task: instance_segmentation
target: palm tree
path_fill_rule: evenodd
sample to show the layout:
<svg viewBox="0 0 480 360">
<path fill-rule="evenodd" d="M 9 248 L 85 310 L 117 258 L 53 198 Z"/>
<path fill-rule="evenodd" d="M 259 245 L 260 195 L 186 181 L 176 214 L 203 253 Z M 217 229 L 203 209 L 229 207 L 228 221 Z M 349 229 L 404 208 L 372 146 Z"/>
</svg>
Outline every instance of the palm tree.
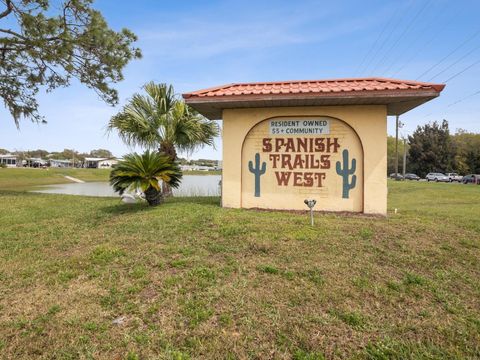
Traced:
<svg viewBox="0 0 480 360">
<path fill-rule="evenodd" d="M 144 154 L 139 154 L 135 153 L 126 155 L 114 168 L 110 174 L 110 183 L 115 191 L 121 195 L 128 190 L 135 191 L 140 188 L 145 195 L 147 201 L 150 206 L 155 206 L 163 202 L 164 199 L 159 182 L 160 180 L 174 188 L 179 186 L 182 175 L 180 168 L 168 155 L 147 150 Z"/>
<path fill-rule="evenodd" d="M 169 155 L 173 161 L 177 159 L 177 151 L 184 152 L 190 152 L 205 145 L 213 146 L 215 137 L 219 135 L 219 127 L 216 122 L 206 119 L 191 108 L 175 95 L 173 86 L 151 82 L 144 85 L 145 95 L 135 93 L 128 104 L 116 115 L 111 118 L 108 127 L 109 131 L 116 130 L 123 141 L 130 146 L 141 146 L 150 149 L 156 149 Z"/>
</svg>

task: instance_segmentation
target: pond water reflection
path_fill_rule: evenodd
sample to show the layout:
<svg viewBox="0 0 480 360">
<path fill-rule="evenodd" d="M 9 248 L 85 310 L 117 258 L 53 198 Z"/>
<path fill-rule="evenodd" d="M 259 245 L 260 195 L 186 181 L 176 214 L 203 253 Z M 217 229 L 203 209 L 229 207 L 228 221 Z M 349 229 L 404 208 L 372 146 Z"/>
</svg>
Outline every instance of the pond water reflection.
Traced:
<svg viewBox="0 0 480 360">
<path fill-rule="evenodd" d="M 42 186 L 32 192 L 60 194 L 106 197 L 116 197 L 118 196 L 111 187 L 108 182 L 90 182 L 86 183 L 73 183 Z M 219 184 L 221 177 L 220 175 L 185 175 L 182 180 L 180 187 L 177 189 L 173 189 L 174 196 L 220 196 L 220 189 Z"/>
</svg>

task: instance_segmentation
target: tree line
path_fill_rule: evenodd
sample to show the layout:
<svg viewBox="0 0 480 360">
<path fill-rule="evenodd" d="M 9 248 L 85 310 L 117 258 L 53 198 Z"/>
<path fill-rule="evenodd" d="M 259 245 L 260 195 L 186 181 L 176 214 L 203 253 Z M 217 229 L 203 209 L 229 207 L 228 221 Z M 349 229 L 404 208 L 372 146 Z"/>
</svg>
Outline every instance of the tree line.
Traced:
<svg viewBox="0 0 480 360">
<path fill-rule="evenodd" d="M 430 172 L 456 172 L 463 175 L 472 173 L 480 174 L 480 134 L 471 132 L 461 129 L 457 130 L 455 134 L 450 133 L 448 121 L 444 120 L 440 123 L 436 121 L 417 127 L 413 134 L 408 136 L 407 151 L 406 172 L 413 173 L 423 177 Z M 387 140 L 387 160 L 388 174 L 395 173 L 395 137 L 389 136 Z M 402 173 L 403 165 L 404 144 L 403 140 L 399 139 L 398 152 L 399 173 Z"/>
<path fill-rule="evenodd" d="M 0 149 L 0 154 L 11 154 L 16 155 L 19 160 L 26 160 L 32 158 L 48 159 L 65 160 L 69 160 L 74 159 L 77 161 L 84 161 L 86 157 L 106 158 L 110 158 L 114 157 L 110 151 L 106 149 L 97 149 L 93 150 L 88 153 L 84 152 L 79 152 L 75 150 L 71 149 L 65 149 L 62 151 L 56 152 L 52 152 L 42 149 L 23 151 L 13 151 L 11 152 L 6 149 Z"/>
</svg>

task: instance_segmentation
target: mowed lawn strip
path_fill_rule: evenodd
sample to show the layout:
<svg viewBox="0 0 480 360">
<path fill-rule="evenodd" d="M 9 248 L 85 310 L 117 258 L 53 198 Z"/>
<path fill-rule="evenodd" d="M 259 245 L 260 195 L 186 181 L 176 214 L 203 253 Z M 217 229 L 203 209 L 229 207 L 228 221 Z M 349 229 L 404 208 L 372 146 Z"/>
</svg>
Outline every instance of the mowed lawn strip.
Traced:
<svg viewBox="0 0 480 360">
<path fill-rule="evenodd" d="M 66 176 L 73 177 L 86 182 L 94 181 L 108 181 L 110 171 L 109 169 L 57 168 L 49 168 L 45 169 L 37 168 L 0 168 L 0 190 L 6 190 L 19 191 L 30 190 L 38 186 L 65 183 L 71 183 L 73 182 L 65 177 Z"/>
<path fill-rule="evenodd" d="M 0 358 L 70 359 L 79 358 L 113 359 L 188 358 L 282 358 L 289 359 L 356 358 L 361 359 L 480 358 L 480 187 L 453 184 L 407 183 L 389 182 L 389 218 L 317 214 L 314 228 L 310 227 L 308 214 L 222 209 L 217 198 L 174 198 L 158 208 L 123 205 L 116 199 L 37 194 L 7 191 L 0 193 Z"/>
</svg>

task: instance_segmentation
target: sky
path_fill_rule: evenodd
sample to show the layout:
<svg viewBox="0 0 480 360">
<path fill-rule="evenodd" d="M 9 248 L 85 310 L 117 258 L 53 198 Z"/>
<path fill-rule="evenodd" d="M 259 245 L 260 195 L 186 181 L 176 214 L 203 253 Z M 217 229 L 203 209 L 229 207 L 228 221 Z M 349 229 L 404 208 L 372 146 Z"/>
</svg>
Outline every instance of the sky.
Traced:
<svg viewBox="0 0 480 360">
<path fill-rule="evenodd" d="M 107 105 L 91 90 L 75 81 L 70 87 L 39 94 L 40 112 L 47 118 L 48 124 L 36 124 L 24 119 L 17 130 L 8 111 L 0 107 L 0 147 L 13 151 L 40 149 L 60 151 L 66 148 L 84 152 L 100 148 L 109 149 L 117 156 L 137 150 L 125 146 L 115 133 L 107 134 L 105 130 L 109 120 L 145 83 L 152 81 L 172 84 L 177 94 L 228 83 L 269 81 L 344 78 L 374 76 L 445 83 L 446 87 L 440 97 L 401 116 L 400 136 L 408 136 L 420 125 L 437 120 L 447 119 L 453 132 L 458 128 L 480 133 L 480 24 L 477 16 L 480 11 L 480 0 L 427 0 L 271 1 L 216 1 L 96 0 L 94 5 L 104 16 L 112 29 L 128 28 L 138 35 L 143 58 L 129 63 L 124 72 L 125 80 L 113 86 L 119 91 L 120 103 L 114 107 Z M 184 156 L 193 159 L 203 158 L 221 159 L 221 139 L 216 139 L 214 148 L 208 147 Z M 395 134 L 394 118 L 388 117 L 388 133 Z"/>
</svg>

